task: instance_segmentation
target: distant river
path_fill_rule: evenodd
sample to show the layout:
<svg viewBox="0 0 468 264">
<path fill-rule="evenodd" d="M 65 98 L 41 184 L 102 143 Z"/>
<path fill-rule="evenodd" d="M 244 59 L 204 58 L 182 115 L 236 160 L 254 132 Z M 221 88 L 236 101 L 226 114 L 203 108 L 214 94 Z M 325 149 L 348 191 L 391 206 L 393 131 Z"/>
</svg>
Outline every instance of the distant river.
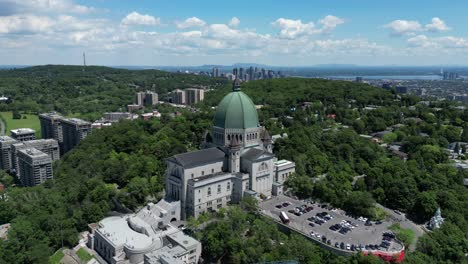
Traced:
<svg viewBox="0 0 468 264">
<path fill-rule="evenodd" d="M 368 79 L 366 80 L 372 79 L 370 80 L 381 79 L 402 80 L 441 80 L 443 76 L 437 75 L 374 75 L 370 76 L 358 76 L 361 77 L 365 80 Z M 328 78 L 337 79 L 354 79 L 357 77 L 355 76 L 327 76 Z"/>
</svg>

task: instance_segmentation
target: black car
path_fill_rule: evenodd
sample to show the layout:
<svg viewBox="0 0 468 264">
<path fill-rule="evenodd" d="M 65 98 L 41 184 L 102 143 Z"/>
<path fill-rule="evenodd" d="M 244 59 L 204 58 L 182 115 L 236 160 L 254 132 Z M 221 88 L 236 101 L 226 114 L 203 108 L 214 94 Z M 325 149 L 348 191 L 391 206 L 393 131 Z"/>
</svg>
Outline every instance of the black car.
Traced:
<svg viewBox="0 0 468 264">
<path fill-rule="evenodd" d="M 285 202 L 281 205 L 284 207 L 288 207 L 289 205 L 289 203 L 287 202 Z"/>
<path fill-rule="evenodd" d="M 276 205 L 275 207 L 279 209 L 283 207 L 281 204 Z"/>
<path fill-rule="evenodd" d="M 329 246 L 331 244 L 331 240 L 327 240 L 326 244 L 327 243 Z"/>
<path fill-rule="evenodd" d="M 336 249 L 337 248 L 339 247 L 339 243 L 337 241 L 335 244 Z"/>
<path fill-rule="evenodd" d="M 345 247 L 345 246 L 344 242 L 341 242 L 340 247 L 342 249 L 346 248 Z"/>
<path fill-rule="evenodd" d="M 310 222 L 309 225 L 309 226 L 314 227 L 315 227 L 314 223 Z"/>
<path fill-rule="evenodd" d="M 351 246 L 351 250 L 354 251 L 356 250 L 355 245 L 353 243 Z"/>
<path fill-rule="evenodd" d="M 375 222 L 376 225 L 378 225 L 382 224 L 382 221 L 379 221 Z"/>
</svg>

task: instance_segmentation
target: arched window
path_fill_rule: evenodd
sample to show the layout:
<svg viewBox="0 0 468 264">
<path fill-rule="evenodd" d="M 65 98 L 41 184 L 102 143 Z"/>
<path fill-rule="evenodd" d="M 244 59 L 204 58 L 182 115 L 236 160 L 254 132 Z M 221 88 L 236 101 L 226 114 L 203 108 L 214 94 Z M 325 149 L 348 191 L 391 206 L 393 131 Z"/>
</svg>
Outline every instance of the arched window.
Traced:
<svg viewBox="0 0 468 264">
<path fill-rule="evenodd" d="M 210 196 L 211 194 L 211 187 L 208 187 L 208 190 L 207 195 Z"/>
<path fill-rule="evenodd" d="M 217 192 L 220 193 L 221 193 L 221 185 L 219 184 L 217 188 Z"/>
</svg>

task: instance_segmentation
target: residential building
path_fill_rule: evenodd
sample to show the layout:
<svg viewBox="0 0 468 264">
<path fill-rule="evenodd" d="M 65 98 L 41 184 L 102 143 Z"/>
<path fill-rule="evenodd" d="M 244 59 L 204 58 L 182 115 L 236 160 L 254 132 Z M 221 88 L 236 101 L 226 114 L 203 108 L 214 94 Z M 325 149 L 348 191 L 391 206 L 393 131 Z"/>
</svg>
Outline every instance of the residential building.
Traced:
<svg viewBox="0 0 468 264">
<path fill-rule="evenodd" d="M 148 91 L 145 94 L 144 105 L 147 106 L 152 106 L 157 105 L 159 101 L 158 100 L 158 94 L 154 92 Z"/>
<path fill-rule="evenodd" d="M 0 136 L 0 156 L 1 154 L 0 161 L 0 169 L 6 170 L 10 171 L 13 167 L 12 156 L 12 145 L 18 142 L 18 141 L 8 136 Z"/>
<path fill-rule="evenodd" d="M 162 200 L 156 204 L 151 203 L 144 207 L 138 213 L 119 216 L 108 217 L 100 221 L 98 225 L 90 225 L 91 230 L 88 236 L 88 241 L 87 246 L 94 250 L 107 262 L 111 264 L 121 263 L 136 264 L 159 264 L 163 263 L 186 264 L 194 264 L 198 263 L 201 253 L 201 243 L 191 237 L 186 235 L 176 227 L 171 224 L 174 220 L 180 220 L 180 202 L 176 201 L 172 202 Z"/>
<path fill-rule="evenodd" d="M 10 130 L 11 136 L 13 138 L 19 141 L 25 141 L 32 140 L 36 139 L 35 132 L 36 134 L 36 131 L 32 129 L 28 128 L 18 128 L 20 129 L 16 129 Z"/>
<path fill-rule="evenodd" d="M 283 186 L 287 178 L 291 176 L 295 171 L 295 163 L 291 161 L 286 160 L 282 159 L 284 160 L 278 160 L 273 162 L 274 168 L 274 177 L 273 194 L 276 195 L 281 195 L 283 191 L 282 185 Z M 279 186 L 279 188 L 276 187 Z"/>
<path fill-rule="evenodd" d="M 79 142 L 85 138 L 91 131 L 91 123 L 80 119 L 74 118 L 67 118 L 61 120 L 63 136 L 62 153 L 63 155 L 79 144 Z"/>
<path fill-rule="evenodd" d="M 185 90 L 186 94 L 185 99 L 186 97 L 186 104 L 188 105 L 192 105 L 204 100 L 204 91 L 203 89 L 193 88 L 189 88 Z"/>
<path fill-rule="evenodd" d="M 144 104 L 145 97 L 145 93 L 143 92 L 138 92 L 137 94 L 136 92 L 135 99 L 135 105 L 143 106 Z"/>
<path fill-rule="evenodd" d="M 137 111 L 141 109 L 142 109 L 143 106 L 142 105 L 134 104 L 129 104 L 131 105 L 127 105 L 127 108 L 130 113 L 134 113 L 132 112 Z"/>
<path fill-rule="evenodd" d="M 34 148 L 26 148 L 18 151 L 18 162 L 20 170 L 19 178 L 23 186 L 35 186 L 41 184 L 46 181 L 53 178 L 52 161 L 49 155 L 45 154 L 45 153 Z"/>
<path fill-rule="evenodd" d="M 60 150 L 59 143 L 54 139 L 40 139 L 38 140 L 34 140 L 14 143 L 11 147 L 11 155 L 12 169 L 16 175 L 20 175 L 20 170 L 18 156 L 18 151 L 22 149 L 33 148 L 43 152 L 48 155 L 52 161 L 60 160 Z"/>
<path fill-rule="evenodd" d="M 178 154 L 167 159 L 166 180 L 166 195 L 168 200 L 180 201 L 181 207 L 182 219 L 192 216 L 198 217 L 202 212 L 215 211 L 231 203 L 236 203 L 246 196 L 266 199 L 277 193 L 282 193 L 283 184 L 289 175 L 289 171 L 294 169 L 294 163 L 290 163 L 291 167 L 283 170 L 282 163 L 278 163 L 279 168 L 275 168 L 274 159 L 272 152 L 272 140 L 266 129 L 259 124 L 257 111 L 251 99 L 240 90 L 240 82 L 237 78 L 233 84 L 233 91 L 224 97 L 218 106 L 214 118 L 214 125 L 211 132 L 206 135 L 205 141 L 201 150 Z M 281 178 L 275 179 L 275 171 L 286 174 Z"/>
<path fill-rule="evenodd" d="M 171 92 L 172 103 L 177 104 L 185 104 L 186 102 L 186 96 L 185 91 L 178 89 L 175 90 Z"/>
<path fill-rule="evenodd" d="M 55 112 L 52 112 L 48 113 L 44 113 L 39 115 L 39 117 L 41 128 L 41 134 L 43 139 L 56 139 L 60 144 L 63 140 L 61 121 L 63 118 L 61 115 Z"/>
<path fill-rule="evenodd" d="M 127 112 L 107 112 L 103 114 L 103 119 L 110 122 L 116 122 L 123 119 L 131 119 L 132 115 L 131 113 Z"/>
</svg>

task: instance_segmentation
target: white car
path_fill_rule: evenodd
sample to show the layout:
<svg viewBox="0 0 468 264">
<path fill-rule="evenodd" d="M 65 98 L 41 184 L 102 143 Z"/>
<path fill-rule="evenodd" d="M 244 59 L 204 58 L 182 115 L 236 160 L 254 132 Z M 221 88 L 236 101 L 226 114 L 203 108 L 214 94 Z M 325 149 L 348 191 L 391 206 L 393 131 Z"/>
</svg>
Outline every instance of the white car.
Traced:
<svg viewBox="0 0 468 264">
<path fill-rule="evenodd" d="M 351 249 L 350 244 L 346 244 L 346 250 L 350 250 Z"/>
<path fill-rule="evenodd" d="M 363 222 L 367 222 L 368 218 L 363 218 Z"/>
<path fill-rule="evenodd" d="M 312 230 L 310 233 L 311 238 L 312 237 L 314 237 L 314 232 Z"/>
<path fill-rule="evenodd" d="M 316 234 L 316 238 L 319 239 L 322 237 L 320 234 Z"/>
</svg>

